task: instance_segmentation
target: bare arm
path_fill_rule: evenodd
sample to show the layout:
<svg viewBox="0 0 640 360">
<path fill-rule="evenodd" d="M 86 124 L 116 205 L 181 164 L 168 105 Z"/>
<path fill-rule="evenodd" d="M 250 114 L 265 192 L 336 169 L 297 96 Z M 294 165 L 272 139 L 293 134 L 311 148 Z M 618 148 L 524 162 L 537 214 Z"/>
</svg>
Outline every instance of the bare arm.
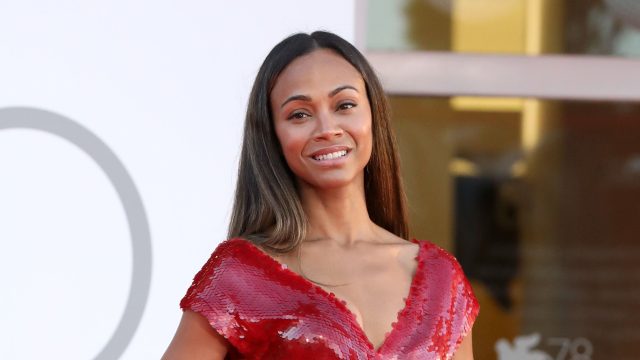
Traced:
<svg viewBox="0 0 640 360">
<path fill-rule="evenodd" d="M 454 355 L 453 360 L 473 360 L 472 336 L 471 331 L 465 337 Z"/>
<path fill-rule="evenodd" d="M 181 360 L 185 359 L 194 360 L 223 360 L 227 352 L 229 344 L 224 338 L 213 329 L 204 317 L 190 310 L 186 310 L 183 314 L 182 318 L 175 335 L 168 348 L 162 358 L 162 360 Z"/>
</svg>

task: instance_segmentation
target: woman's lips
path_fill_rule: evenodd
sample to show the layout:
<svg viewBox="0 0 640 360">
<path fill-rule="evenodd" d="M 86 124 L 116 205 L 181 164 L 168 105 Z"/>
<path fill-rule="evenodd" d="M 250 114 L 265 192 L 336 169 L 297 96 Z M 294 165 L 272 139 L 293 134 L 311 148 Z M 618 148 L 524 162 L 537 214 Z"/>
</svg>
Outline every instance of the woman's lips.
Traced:
<svg viewBox="0 0 640 360">
<path fill-rule="evenodd" d="M 336 146 L 331 146 L 320 149 L 313 152 L 309 155 L 311 157 L 315 159 L 317 159 L 323 156 L 329 156 L 327 155 L 336 156 L 342 156 L 347 155 L 343 152 L 350 152 L 351 148 L 347 146 L 339 145 L 334 145 Z"/>
<path fill-rule="evenodd" d="M 347 150 L 340 150 L 338 151 L 332 152 L 330 153 L 313 156 L 312 158 L 317 161 L 323 161 L 335 159 L 343 157 L 347 155 Z"/>
</svg>

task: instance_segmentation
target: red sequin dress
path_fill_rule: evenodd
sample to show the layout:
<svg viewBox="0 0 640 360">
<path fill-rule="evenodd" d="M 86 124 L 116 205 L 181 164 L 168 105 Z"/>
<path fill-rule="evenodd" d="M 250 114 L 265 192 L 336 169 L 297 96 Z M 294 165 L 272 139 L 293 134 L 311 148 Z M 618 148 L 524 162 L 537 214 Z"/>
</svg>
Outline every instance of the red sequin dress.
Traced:
<svg viewBox="0 0 640 360">
<path fill-rule="evenodd" d="M 479 310 L 479 305 L 456 259 L 448 253 L 430 242 L 413 240 L 420 247 L 417 259 L 417 267 L 404 308 L 399 312 L 396 321 L 380 347 L 376 350 L 343 301 L 289 269 L 246 240 L 230 239 L 220 244 L 197 275 L 180 304 L 182 309 L 189 309 L 203 315 L 217 332 L 226 338 L 232 346 L 227 359 L 450 359 L 464 337 L 470 330 Z"/>
</svg>

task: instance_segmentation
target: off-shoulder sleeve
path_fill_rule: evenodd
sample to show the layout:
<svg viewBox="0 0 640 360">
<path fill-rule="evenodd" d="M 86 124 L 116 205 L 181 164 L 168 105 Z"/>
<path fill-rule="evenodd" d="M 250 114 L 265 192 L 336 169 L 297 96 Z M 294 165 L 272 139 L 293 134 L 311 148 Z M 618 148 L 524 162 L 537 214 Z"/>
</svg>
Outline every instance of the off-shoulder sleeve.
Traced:
<svg viewBox="0 0 640 360">
<path fill-rule="evenodd" d="M 241 264 L 235 255 L 233 244 L 226 240 L 218 246 L 199 272 L 195 276 L 191 285 L 180 302 L 180 307 L 184 310 L 191 310 L 205 317 L 214 330 L 227 339 L 232 346 L 242 354 L 247 345 L 245 340 L 247 329 L 240 313 L 236 308 L 234 299 L 237 295 L 238 285 L 234 279 L 234 273 Z"/>
</svg>

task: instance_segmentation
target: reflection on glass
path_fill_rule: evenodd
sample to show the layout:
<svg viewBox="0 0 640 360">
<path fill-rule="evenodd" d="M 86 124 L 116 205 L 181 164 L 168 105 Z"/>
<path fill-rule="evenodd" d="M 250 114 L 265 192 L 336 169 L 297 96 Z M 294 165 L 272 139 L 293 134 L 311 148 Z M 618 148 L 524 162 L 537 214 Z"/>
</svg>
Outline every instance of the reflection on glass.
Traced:
<svg viewBox="0 0 640 360">
<path fill-rule="evenodd" d="M 372 50 L 392 50 L 396 51 L 421 50 L 484 53 L 528 54 L 557 53 L 628 56 L 640 56 L 640 0 L 516 0 L 500 1 L 492 0 L 367 0 L 367 49 Z"/>
<path fill-rule="evenodd" d="M 640 341 L 640 286 L 640 223 L 637 219 L 640 210 L 640 104 L 598 102 L 541 101 L 534 99 L 484 99 L 471 102 L 454 98 L 425 98 L 391 97 L 409 203 L 414 237 L 430 239 L 454 252 L 472 281 L 482 309 L 474 333 L 476 357 L 480 359 L 509 359 L 508 353 L 547 355 L 554 359 L 635 359 Z"/>
</svg>

